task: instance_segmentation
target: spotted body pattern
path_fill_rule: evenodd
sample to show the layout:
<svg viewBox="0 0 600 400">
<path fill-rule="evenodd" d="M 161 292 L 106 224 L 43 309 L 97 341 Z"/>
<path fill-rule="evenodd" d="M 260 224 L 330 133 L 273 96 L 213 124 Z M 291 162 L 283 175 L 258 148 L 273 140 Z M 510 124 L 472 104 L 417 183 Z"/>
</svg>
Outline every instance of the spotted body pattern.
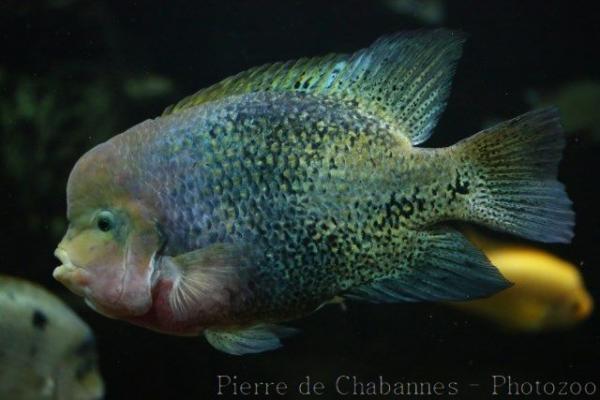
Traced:
<svg viewBox="0 0 600 400">
<path fill-rule="evenodd" d="M 256 258 L 251 260 L 257 270 L 252 278 L 256 297 L 252 304 L 237 311 L 244 318 L 256 318 L 255 313 L 278 317 L 309 311 L 344 290 L 397 273 L 408 272 L 425 252 L 426 240 L 417 230 L 449 216 L 456 207 L 461 207 L 469 184 L 455 168 L 449 167 L 450 157 L 427 163 L 423 160 L 433 154 L 411 151 L 409 143 L 391 134 L 391 126 L 350 106 L 305 95 L 273 94 L 261 93 L 241 96 L 143 124 L 121 139 L 139 143 L 149 141 L 141 153 L 149 158 L 144 162 L 131 158 L 142 175 L 128 178 L 134 182 L 149 182 L 158 202 L 157 208 L 166 210 L 164 228 L 170 238 L 164 254 L 176 255 L 224 241 L 252 247 Z M 124 157 L 130 149 L 116 142 Z"/>
<path fill-rule="evenodd" d="M 510 285 L 482 254 L 446 222 L 454 220 L 474 222 L 536 240 L 566 242 L 572 237 L 573 214 L 562 185 L 554 179 L 564 142 L 555 109 L 538 110 L 490 128 L 445 149 L 414 148 L 429 137 L 448 96 L 451 77 L 462 43 L 461 35 L 440 31 L 391 35 L 356 53 L 301 60 L 255 68 L 203 90 L 168 109 L 160 118 L 143 122 L 90 151 L 75 166 L 68 183 L 68 213 L 72 223 L 56 254 L 65 262 L 54 275 L 102 313 L 167 333 L 194 334 L 204 331 L 211 345 L 236 355 L 279 347 L 278 337 L 288 334 L 272 324 L 306 315 L 332 299 L 341 297 L 375 302 L 459 300 L 488 296 Z"/>
</svg>

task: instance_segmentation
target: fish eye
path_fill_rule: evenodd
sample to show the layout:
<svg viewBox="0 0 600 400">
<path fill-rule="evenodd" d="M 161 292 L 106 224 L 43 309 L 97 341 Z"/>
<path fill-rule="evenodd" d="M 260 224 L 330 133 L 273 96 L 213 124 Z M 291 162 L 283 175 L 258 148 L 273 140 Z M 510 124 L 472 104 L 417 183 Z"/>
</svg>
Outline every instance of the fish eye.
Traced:
<svg viewBox="0 0 600 400">
<path fill-rule="evenodd" d="M 114 227 L 115 223 L 114 222 L 114 218 L 113 214 L 107 211 L 102 211 L 98 216 L 96 224 L 99 230 L 104 231 L 102 232 L 107 232 L 111 231 Z"/>
</svg>

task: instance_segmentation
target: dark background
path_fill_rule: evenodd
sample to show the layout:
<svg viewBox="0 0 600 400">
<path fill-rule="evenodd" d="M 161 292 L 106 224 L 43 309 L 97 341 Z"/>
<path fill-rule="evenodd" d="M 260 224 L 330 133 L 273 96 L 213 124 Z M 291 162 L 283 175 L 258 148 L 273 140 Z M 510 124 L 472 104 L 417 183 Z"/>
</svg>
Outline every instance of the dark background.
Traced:
<svg viewBox="0 0 600 400">
<path fill-rule="evenodd" d="M 340 374 L 357 375 L 364 381 L 382 375 L 389 381 L 458 381 L 461 398 L 485 399 L 491 388 L 490 374 L 511 374 L 514 380 L 594 380 L 600 391 L 600 321 L 597 314 L 571 331 L 533 335 L 507 335 L 478 320 L 437 305 L 352 305 L 345 313 L 333 305 L 293 324 L 304 332 L 279 351 L 240 358 L 218 353 L 201 338 L 180 338 L 161 335 L 96 315 L 51 278 L 51 270 L 59 263 L 51 255 L 65 228 L 65 183 L 72 165 L 87 149 L 138 122 L 158 115 L 165 106 L 196 90 L 249 67 L 269 62 L 333 52 L 349 52 L 368 45 L 382 34 L 426 26 L 412 15 L 398 14 L 380 1 L 126 1 L 104 2 L 87 0 L 9 1 L 0 2 L 0 71 L 1 187 L 0 272 L 21 276 L 41 283 L 68 301 L 96 331 L 103 375 L 107 386 L 107 399 L 187 399 L 216 398 L 216 374 L 237 375 L 240 380 L 287 381 L 291 386 L 309 375 L 328 384 L 325 398 L 337 398 L 331 383 Z M 473 1 L 447 1 L 444 26 L 466 32 L 469 38 L 455 78 L 449 104 L 428 146 L 448 145 L 479 130 L 487 120 L 509 118 L 530 109 L 525 96 L 531 88 L 548 92 L 567 82 L 580 79 L 600 80 L 600 16 L 587 2 L 549 1 Z M 570 136 L 560 175 L 575 205 L 577 216 L 576 237 L 571 245 L 544 246 L 580 266 L 591 295 L 600 295 L 599 250 L 598 139 L 584 129 Z M 479 389 L 468 387 L 469 382 L 482 384 Z"/>
</svg>

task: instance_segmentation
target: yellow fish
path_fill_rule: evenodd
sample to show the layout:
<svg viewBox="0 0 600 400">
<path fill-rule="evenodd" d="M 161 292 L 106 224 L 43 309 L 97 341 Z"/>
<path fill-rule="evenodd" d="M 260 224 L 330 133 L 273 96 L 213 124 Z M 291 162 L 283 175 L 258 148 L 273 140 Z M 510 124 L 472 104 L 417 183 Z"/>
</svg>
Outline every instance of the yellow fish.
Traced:
<svg viewBox="0 0 600 400">
<path fill-rule="evenodd" d="M 532 246 L 502 243 L 469 231 L 466 236 L 487 255 L 489 259 L 514 286 L 485 299 L 449 304 L 458 308 L 486 318 L 504 327 L 512 330 L 533 332 L 547 330 L 566 328 L 589 317 L 593 309 L 593 299 L 586 289 L 581 275 L 576 266 L 550 253 Z"/>
</svg>

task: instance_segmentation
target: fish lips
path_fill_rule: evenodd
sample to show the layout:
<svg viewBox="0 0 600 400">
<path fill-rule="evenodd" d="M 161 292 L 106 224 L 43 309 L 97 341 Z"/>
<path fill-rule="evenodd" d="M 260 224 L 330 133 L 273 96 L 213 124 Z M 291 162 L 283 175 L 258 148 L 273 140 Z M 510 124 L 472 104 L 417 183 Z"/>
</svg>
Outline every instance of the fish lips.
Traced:
<svg viewBox="0 0 600 400">
<path fill-rule="evenodd" d="M 55 250 L 54 254 L 63 264 L 55 268 L 53 272 L 53 277 L 64 285 L 75 294 L 84 298 L 87 292 L 86 289 L 90 282 L 90 278 L 89 273 L 82 268 L 74 264 L 65 250 L 59 247 Z"/>
<path fill-rule="evenodd" d="M 55 268 L 53 272 L 53 277 L 75 294 L 84 298 L 89 306 L 98 313 L 111 318 L 123 318 L 127 316 L 144 314 L 148 311 L 152 304 L 150 289 L 148 290 L 149 296 L 139 305 L 134 303 L 132 298 L 124 298 L 123 284 L 122 279 L 119 279 L 119 284 L 110 284 L 110 279 L 107 281 L 98 278 L 97 271 L 89 267 L 83 267 L 73 263 L 67 251 L 60 246 L 55 250 L 54 254 L 63 264 Z M 110 275 L 103 274 L 105 278 Z M 150 277 L 154 276 L 151 272 Z M 125 292 L 125 297 L 128 293 L 129 292 Z M 125 278 L 129 275 L 125 274 Z"/>
</svg>

